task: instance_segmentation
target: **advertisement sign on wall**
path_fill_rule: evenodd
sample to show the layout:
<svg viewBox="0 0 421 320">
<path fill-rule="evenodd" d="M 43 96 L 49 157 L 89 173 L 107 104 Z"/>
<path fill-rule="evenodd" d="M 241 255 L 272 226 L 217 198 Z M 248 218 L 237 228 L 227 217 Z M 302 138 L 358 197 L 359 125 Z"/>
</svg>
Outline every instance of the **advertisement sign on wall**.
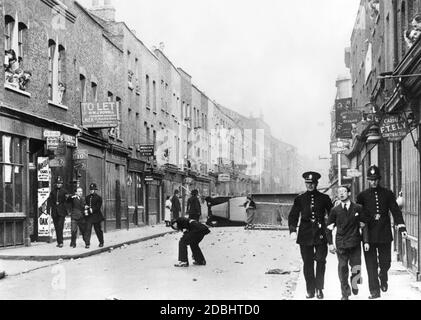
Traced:
<svg viewBox="0 0 421 320">
<path fill-rule="evenodd" d="M 352 97 L 347 99 L 341 99 L 336 101 L 335 109 L 336 117 L 336 139 L 352 139 L 352 134 L 353 126 L 360 122 L 362 119 L 362 115 L 361 111 L 356 110 L 352 110 Z"/>
<path fill-rule="evenodd" d="M 51 190 L 50 189 L 51 171 L 49 165 L 49 158 L 44 157 L 40 157 L 38 160 L 38 165 L 37 169 L 38 177 L 38 181 L 40 185 L 38 189 L 38 197 L 37 201 L 38 205 L 38 237 L 49 237 L 51 232 L 52 219 L 50 215 L 47 211 L 47 200 L 49 196 Z"/>
<path fill-rule="evenodd" d="M 81 104 L 81 108 L 82 126 L 86 128 L 113 128 L 117 127 L 120 119 L 119 114 L 119 103 L 115 102 L 101 102 L 103 103 L 95 102 L 85 102 Z"/>
</svg>

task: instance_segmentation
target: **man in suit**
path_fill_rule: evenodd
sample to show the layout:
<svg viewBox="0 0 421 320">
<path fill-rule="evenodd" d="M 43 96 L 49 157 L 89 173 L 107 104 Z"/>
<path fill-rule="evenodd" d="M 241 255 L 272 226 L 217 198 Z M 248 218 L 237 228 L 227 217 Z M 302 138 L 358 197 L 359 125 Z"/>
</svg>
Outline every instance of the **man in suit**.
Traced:
<svg viewBox="0 0 421 320">
<path fill-rule="evenodd" d="M 69 201 L 71 205 L 71 242 L 70 246 L 73 248 L 76 248 L 76 242 L 78 230 L 79 229 L 84 241 L 87 249 L 89 248 L 87 240 L 86 242 L 85 233 L 86 224 L 85 217 L 85 200 L 83 197 L 83 188 L 77 188 L 76 194 L 69 198 Z"/>
<path fill-rule="evenodd" d="M 370 295 L 368 299 L 377 299 L 381 297 L 380 290 L 386 292 L 388 289 L 388 272 L 391 266 L 391 245 L 393 241 L 390 213 L 392 213 L 394 224 L 405 239 L 408 235 L 401 210 L 396 202 L 396 198 L 393 192 L 379 185 L 381 177 L 379 168 L 376 166 L 371 166 L 368 170 L 367 175 L 367 179 L 369 183 L 369 188 L 361 193 L 357 196 L 357 203 L 362 205 L 367 219 L 370 248 L 365 254 L 365 258 L 369 282 Z"/>
<path fill-rule="evenodd" d="M 338 188 L 338 197 L 341 203 L 332 209 L 327 222 L 327 237 L 329 245 L 329 250 L 332 254 L 337 253 L 338 261 L 338 272 L 341 285 L 342 296 L 341 300 L 348 300 L 351 295 L 351 288 L 348 281 L 349 273 L 349 269 L 348 264 L 351 268 L 351 279 L 352 293 L 358 296 L 358 284 L 361 284 L 361 241 L 364 240 L 364 250 L 369 251 L 368 236 L 368 231 L 365 222 L 363 211 L 361 206 L 350 201 L 351 191 L 348 186 L 342 186 Z M 333 231 L 336 226 L 336 247 L 333 241 Z M 361 228 L 363 237 L 361 237 L 360 227 Z"/>
<path fill-rule="evenodd" d="M 179 195 L 179 190 L 175 190 L 172 198 L 171 201 L 172 204 L 171 211 L 173 214 L 173 219 L 176 219 L 180 217 L 181 207 L 181 205 L 178 197 Z"/>
<path fill-rule="evenodd" d="M 99 242 L 99 247 L 104 247 L 104 236 L 101 225 L 104 218 L 101 209 L 103 201 L 101 197 L 97 193 L 98 189 L 96 184 L 92 183 L 90 186 L 90 194 L 86 198 L 86 204 L 87 216 L 85 217 L 86 221 L 86 233 L 85 237 L 87 242 L 87 247 L 91 246 L 90 245 L 90 241 L 91 237 L 92 227 L 93 226 L 97 237 Z"/>
<path fill-rule="evenodd" d="M 297 239 L 297 244 L 299 244 L 304 266 L 304 274 L 306 282 L 307 294 L 307 299 L 314 298 L 316 293 L 318 299 L 323 299 L 324 279 L 328 249 L 326 235 L 326 218 L 333 206 L 330 197 L 317 191 L 318 182 L 321 176 L 318 172 L 307 172 L 302 175 L 304 176 L 307 192 L 298 196 L 295 200 L 288 219 L 289 229 L 293 240 Z M 300 217 L 301 219 L 297 237 L 297 230 Z M 314 269 L 314 262 L 316 262 L 316 273 Z"/>
<path fill-rule="evenodd" d="M 187 247 L 190 246 L 192 253 L 194 261 L 193 262 L 194 265 L 205 266 L 206 262 L 205 258 L 199 246 L 199 244 L 207 234 L 211 233 L 210 232 L 209 228 L 205 225 L 197 221 L 192 219 L 183 218 L 179 218 L 172 221 L 171 226 L 175 230 L 183 232 L 183 236 L 179 241 L 179 262 L 174 267 L 189 267 L 188 256 L 188 252 Z"/>
<path fill-rule="evenodd" d="M 52 217 L 55 229 L 57 240 L 57 247 L 63 248 L 63 231 L 64 227 L 65 219 L 68 214 L 66 206 L 66 201 L 69 196 L 67 192 L 63 187 L 64 182 L 63 178 L 59 176 L 56 180 L 56 184 L 55 188 L 51 192 L 47 201 L 47 212 L 51 212 Z"/>
<path fill-rule="evenodd" d="M 201 206 L 200 201 L 198 197 L 198 190 L 192 190 L 191 193 L 191 197 L 188 199 L 187 204 L 187 209 L 186 211 L 189 216 L 189 219 L 193 219 L 194 220 L 199 221 L 201 214 Z"/>
</svg>

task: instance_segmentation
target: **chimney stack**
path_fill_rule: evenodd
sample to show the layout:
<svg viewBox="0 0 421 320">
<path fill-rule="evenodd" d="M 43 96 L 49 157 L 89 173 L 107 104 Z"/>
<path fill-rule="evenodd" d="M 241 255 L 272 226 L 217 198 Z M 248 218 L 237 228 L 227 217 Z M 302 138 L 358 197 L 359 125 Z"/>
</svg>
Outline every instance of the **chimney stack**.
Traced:
<svg viewBox="0 0 421 320">
<path fill-rule="evenodd" d="M 92 6 L 89 10 L 99 17 L 106 21 L 114 22 L 115 20 L 115 16 L 116 10 L 112 3 L 112 0 L 92 0 Z"/>
</svg>

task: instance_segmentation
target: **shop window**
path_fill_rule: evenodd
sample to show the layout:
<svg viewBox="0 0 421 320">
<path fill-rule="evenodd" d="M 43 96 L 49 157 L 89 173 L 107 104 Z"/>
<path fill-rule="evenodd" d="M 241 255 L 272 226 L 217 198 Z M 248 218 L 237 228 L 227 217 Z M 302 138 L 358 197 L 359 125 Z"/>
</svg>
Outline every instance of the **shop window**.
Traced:
<svg viewBox="0 0 421 320">
<path fill-rule="evenodd" d="M 5 85 L 11 88 L 23 91 L 26 91 L 32 75 L 30 71 L 24 69 L 24 50 L 27 37 L 27 26 L 23 23 L 18 21 L 18 16 L 16 15 L 15 19 L 8 15 L 5 15 L 5 30 L 4 34 L 5 44 L 5 57 L 4 61 L 5 69 Z"/>
<path fill-rule="evenodd" d="M 23 196 L 23 164 L 22 139 L 8 135 L 0 134 L 0 213 L 15 213 L 22 212 Z"/>
<path fill-rule="evenodd" d="M 146 75 L 146 89 L 145 87 L 146 93 L 146 107 L 150 109 L 150 79 L 148 75 Z"/>
<path fill-rule="evenodd" d="M 85 76 L 81 74 L 80 77 L 80 88 L 81 98 L 80 96 L 81 102 L 85 102 L 87 101 L 86 86 L 86 78 Z"/>
</svg>

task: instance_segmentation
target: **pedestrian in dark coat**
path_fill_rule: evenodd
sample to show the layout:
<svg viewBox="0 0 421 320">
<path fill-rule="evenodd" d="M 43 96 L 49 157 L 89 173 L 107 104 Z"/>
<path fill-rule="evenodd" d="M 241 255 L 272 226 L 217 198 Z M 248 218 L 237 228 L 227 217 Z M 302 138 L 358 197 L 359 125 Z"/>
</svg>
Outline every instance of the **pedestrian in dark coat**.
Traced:
<svg viewBox="0 0 421 320">
<path fill-rule="evenodd" d="M 307 294 L 308 299 L 314 298 L 316 292 L 318 299 L 323 299 L 324 279 L 328 249 L 326 235 L 326 221 L 329 213 L 333 206 L 329 196 L 321 193 L 317 190 L 318 182 L 321 176 L 318 172 L 307 172 L 302 175 L 306 184 L 307 192 L 298 196 L 295 200 L 288 219 L 289 228 L 292 239 L 297 239 L 297 244 L 299 244 L 304 266 L 304 274 L 306 282 Z M 316 273 L 314 269 L 314 262 L 316 262 Z M 299 229 L 298 224 L 300 219 Z M 297 235 L 297 228 L 298 228 L 298 236 Z"/>
<path fill-rule="evenodd" d="M 98 189 L 96 184 L 92 183 L 90 186 L 90 194 L 86 198 L 86 208 L 88 215 L 85 217 L 86 221 L 86 238 L 88 248 L 90 244 L 92 230 L 92 226 L 93 226 L 97 237 L 99 242 L 99 247 L 104 247 L 104 235 L 102 229 L 102 222 L 105 220 L 101 210 L 103 202 L 101 196 L 97 194 Z"/>
<path fill-rule="evenodd" d="M 190 246 L 194 260 L 193 265 L 206 265 L 206 261 L 204 256 L 199 246 L 199 244 L 207 234 L 211 233 L 210 232 L 209 228 L 205 225 L 197 221 L 192 219 L 183 218 L 179 218 L 172 221 L 171 226 L 174 230 L 183 231 L 183 235 L 179 242 L 179 262 L 174 266 L 179 267 L 187 267 L 189 266 L 187 246 Z"/>
<path fill-rule="evenodd" d="M 66 202 L 70 195 L 68 193 L 63 187 L 64 180 L 61 176 L 56 179 L 56 186 L 51 192 L 47 201 L 47 212 L 51 212 L 52 217 L 55 229 L 57 240 L 57 247 L 62 248 L 63 246 L 63 234 L 65 219 L 68 214 L 66 206 Z"/>
<path fill-rule="evenodd" d="M 85 213 L 85 204 L 86 206 L 85 198 L 83 198 L 83 188 L 77 188 L 76 194 L 71 197 L 68 201 L 70 202 L 71 206 L 71 242 L 70 246 L 76 249 L 76 244 L 78 229 L 78 227 L 85 243 L 87 249 L 89 248 L 88 243 L 86 239 L 86 234 L 85 230 L 86 226 Z"/>
<path fill-rule="evenodd" d="M 200 201 L 198 197 L 198 190 L 193 190 L 191 193 L 191 197 L 188 199 L 187 204 L 187 209 L 186 211 L 189 216 L 189 219 L 193 219 L 197 221 L 199 221 L 201 214 L 201 206 Z"/>
<path fill-rule="evenodd" d="M 332 209 L 327 222 L 327 238 L 329 245 L 329 249 L 332 254 L 337 253 L 338 261 L 338 273 L 341 285 L 342 296 L 341 300 L 348 300 L 351 295 L 351 288 L 354 295 L 358 295 L 359 291 L 358 284 L 361 284 L 361 242 L 363 239 L 364 245 L 364 250 L 369 250 L 368 231 L 366 224 L 366 220 L 361 206 L 350 201 L 351 193 L 350 187 L 342 186 L 338 188 L 338 197 L 341 203 Z M 335 227 L 337 228 L 335 245 L 333 241 L 333 231 Z M 351 269 L 351 287 L 349 284 L 349 266 Z"/>
<path fill-rule="evenodd" d="M 180 217 L 181 207 L 181 205 L 178 197 L 179 193 L 179 190 L 175 190 L 174 193 L 173 197 L 171 199 L 172 204 L 171 209 L 171 211 L 173 215 L 173 219 L 176 219 Z"/>
<path fill-rule="evenodd" d="M 392 213 L 394 223 L 405 239 L 408 236 L 402 213 L 396 201 L 396 198 L 393 192 L 379 185 L 381 177 L 379 168 L 376 166 L 371 166 L 368 170 L 367 177 L 369 184 L 369 189 L 362 192 L 357 196 L 357 203 L 363 206 L 364 211 L 367 216 L 370 250 L 365 253 L 365 258 L 369 282 L 370 295 L 369 299 L 376 299 L 381 297 L 380 290 L 384 292 L 388 291 L 388 272 L 391 266 L 391 245 L 393 241 L 391 221 L 390 218 L 390 212 Z"/>
<path fill-rule="evenodd" d="M 256 206 L 256 205 L 251 194 L 247 196 L 247 200 L 244 204 L 243 206 L 245 207 L 247 216 L 247 224 L 245 228 L 246 229 L 252 229 L 257 207 Z"/>
</svg>

